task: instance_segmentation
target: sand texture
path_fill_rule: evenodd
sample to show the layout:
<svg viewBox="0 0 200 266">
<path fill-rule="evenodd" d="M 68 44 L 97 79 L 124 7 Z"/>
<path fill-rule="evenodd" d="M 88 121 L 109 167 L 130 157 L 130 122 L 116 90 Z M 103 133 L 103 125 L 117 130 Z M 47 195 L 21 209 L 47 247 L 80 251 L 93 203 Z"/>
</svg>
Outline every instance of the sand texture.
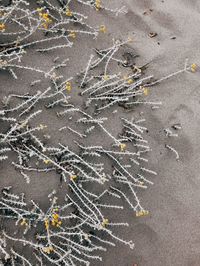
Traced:
<svg viewBox="0 0 200 266">
<path fill-rule="evenodd" d="M 154 185 L 139 193 L 143 206 L 150 212 L 149 216 L 136 218 L 134 213 L 126 206 L 122 212 L 108 214 L 118 221 L 128 222 L 130 226 L 118 232 L 125 239 L 132 239 L 136 247 L 132 250 L 120 243 L 116 243 L 116 247 L 108 247 L 107 252 L 102 253 L 103 262 L 92 261 L 91 266 L 131 266 L 135 265 L 140 266 L 200 266 L 200 221 L 199 217 L 200 187 L 200 135 L 200 93 L 199 70 L 195 73 L 188 71 L 160 83 L 150 88 L 146 100 L 151 101 L 161 101 L 162 104 L 159 109 L 152 110 L 151 106 L 140 106 L 129 112 L 120 107 L 117 113 L 111 113 L 117 108 L 113 107 L 101 115 L 109 117 L 111 123 L 107 125 L 115 136 L 121 131 L 120 116 L 145 118 L 148 130 L 146 134 L 151 150 L 149 157 L 149 168 L 157 172 L 157 176 L 152 175 L 150 179 Z M 105 4 L 109 7 L 115 8 L 124 5 L 127 9 L 127 14 L 116 17 L 104 11 L 94 15 L 94 11 L 85 9 L 89 16 L 89 22 L 93 25 L 105 24 L 108 32 L 99 36 L 96 40 L 84 37 L 78 37 L 73 48 L 69 49 L 61 49 L 47 53 L 36 53 L 34 48 L 30 48 L 28 53 L 24 56 L 23 63 L 47 70 L 54 66 L 53 59 L 57 56 L 64 58 L 69 58 L 70 64 L 65 68 L 61 69 L 60 73 L 68 78 L 85 68 L 93 48 L 105 48 L 111 45 L 113 39 L 125 40 L 129 36 L 134 40 L 124 48 L 123 52 L 130 51 L 138 56 L 134 60 L 138 66 L 149 65 L 145 71 L 145 76 L 152 75 L 157 79 L 184 68 L 185 61 L 188 57 L 189 64 L 195 63 L 200 66 L 200 1 L 194 0 L 107 0 Z M 61 187 L 59 179 L 51 172 L 47 175 L 31 174 L 31 184 L 26 184 L 19 172 L 10 166 L 10 161 L 4 161 L 0 167 L 0 188 L 12 185 L 16 193 L 25 192 L 28 200 L 33 199 L 45 209 L 49 205 L 45 200 L 54 187 L 62 199 L 66 189 Z M 30 82 L 36 78 L 32 72 L 18 71 L 20 77 L 15 81 L 6 71 L 0 71 L 0 98 L 15 92 L 22 94 L 38 89 L 38 86 L 30 87 Z M 58 129 L 70 122 L 57 119 L 54 111 L 44 111 L 36 123 L 46 123 L 48 127 L 47 134 L 51 134 L 51 143 L 55 144 L 60 143 L 73 147 L 74 136 L 67 131 L 58 132 Z M 91 139 L 98 144 L 103 142 L 105 146 L 110 145 L 109 139 L 105 138 L 102 132 L 96 131 Z M 83 103 L 78 90 L 74 92 L 74 103 L 78 106 Z M 173 147 L 178 151 L 180 158 L 176 161 L 176 155 L 166 147 L 167 144 Z M 172 137 L 166 136 L 166 128 L 171 130 L 178 136 Z M 177 130 L 172 129 L 177 123 L 182 128 Z M 148 36 L 152 32 L 158 34 L 154 37 Z M 9 224 L 1 224 L 5 226 L 9 228 Z M 6 127 L 0 130 L 6 131 Z M 42 84 L 45 86 L 45 79 Z"/>
</svg>

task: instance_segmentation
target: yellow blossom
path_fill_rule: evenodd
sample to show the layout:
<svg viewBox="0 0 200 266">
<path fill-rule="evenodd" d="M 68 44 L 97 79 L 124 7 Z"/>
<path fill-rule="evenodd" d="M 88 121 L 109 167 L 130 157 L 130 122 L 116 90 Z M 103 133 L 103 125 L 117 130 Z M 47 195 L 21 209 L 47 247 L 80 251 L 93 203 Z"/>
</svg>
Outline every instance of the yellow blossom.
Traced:
<svg viewBox="0 0 200 266">
<path fill-rule="evenodd" d="M 145 210 L 141 210 L 136 212 L 136 217 L 138 217 L 145 216 L 149 214 L 149 211 Z"/>
<path fill-rule="evenodd" d="M 50 161 L 51 160 L 45 159 L 44 162 L 46 164 L 48 164 Z"/>
<path fill-rule="evenodd" d="M 43 250 L 45 253 L 49 254 L 53 251 L 54 251 L 53 247 L 51 246 L 47 247 L 44 247 Z"/>
<path fill-rule="evenodd" d="M 104 75 L 104 80 L 109 80 L 110 76 L 109 78 L 109 75 Z"/>
<path fill-rule="evenodd" d="M 143 181 L 139 181 L 139 182 L 140 185 L 144 185 L 144 182 Z"/>
<path fill-rule="evenodd" d="M 120 145 L 120 151 L 123 152 L 126 148 L 126 144 L 122 143 Z"/>
<path fill-rule="evenodd" d="M 101 7 L 101 0 L 96 0 L 95 3 L 96 10 L 99 11 Z"/>
<path fill-rule="evenodd" d="M 66 89 L 69 93 L 71 91 L 72 87 L 71 82 L 67 81 L 66 84 Z"/>
<path fill-rule="evenodd" d="M 77 176 L 75 175 L 71 175 L 70 178 L 70 180 L 76 180 Z"/>
<path fill-rule="evenodd" d="M 68 37 L 70 37 L 74 39 L 76 38 L 76 32 L 74 31 L 70 31 L 70 34 L 69 32 Z"/>
<path fill-rule="evenodd" d="M 5 24 L 4 23 L 0 23 L 0 31 L 5 31 Z"/>
<path fill-rule="evenodd" d="M 101 25 L 99 29 L 100 32 L 105 33 L 106 33 L 107 29 L 105 25 Z"/>
<path fill-rule="evenodd" d="M 53 218 L 51 222 L 53 226 L 59 227 L 62 223 L 61 219 L 60 221 L 59 218 L 60 217 L 58 213 L 53 213 L 52 215 L 52 219 Z"/>
<path fill-rule="evenodd" d="M 47 29 L 49 25 L 52 21 L 52 20 L 49 15 L 49 13 L 45 13 L 39 12 L 39 15 L 44 22 L 44 23 L 41 24 L 41 26 L 46 29 Z M 42 9 L 38 9 L 38 11 L 42 11 Z"/>
<path fill-rule="evenodd" d="M 54 220 L 55 218 L 55 220 L 59 219 L 59 215 L 56 213 L 55 212 L 52 216 Z"/>
<path fill-rule="evenodd" d="M 23 218 L 21 223 L 20 224 L 21 226 L 25 225 L 26 226 L 29 224 L 27 223 L 25 218 Z"/>
<path fill-rule="evenodd" d="M 45 29 L 48 29 L 48 24 L 46 23 L 42 23 L 42 27 Z"/>
<path fill-rule="evenodd" d="M 27 125 L 28 121 L 24 120 L 26 121 L 22 121 L 21 126 L 23 128 Z"/>
<path fill-rule="evenodd" d="M 73 14 L 68 7 L 66 10 L 66 16 L 71 17 Z"/>
<path fill-rule="evenodd" d="M 44 22 L 51 23 L 52 21 L 50 18 L 49 13 L 39 13 L 40 17 L 44 20 L 46 21 Z"/>
<path fill-rule="evenodd" d="M 197 68 L 197 64 L 193 63 L 191 66 L 191 70 L 193 73 L 196 72 Z"/>
<path fill-rule="evenodd" d="M 102 223 L 103 228 L 104 227 L 109 224 L 109 220 L 108 219 L 104 219 Z"/>
<path fill-rule="evenodd" d="M 129 85 L 133 83 L 135 81 L 132 79 L 128 79 L 127 82 Z"/>
<path fill-rule="evenodd" d="M 41 16 L 44 20 L 48 20 L 49 16 L 49 14 L 47 13 L 42 13 Z"/>
<path fill-rule="evenodd" d="M 44 222 L 46 230 L 50 229 L 49 228 L 49 222 L 47 218 Z"/>
<path fill-rule="evenodd" d="M 149 92 L 149 89 L 147 88 L 143 88 L 143 92 L 145 96 L 148 96 Z"/>
<path fill-rule="evenodd" d="M 0 11 L 0 15 L 1 17 L 5 15 L 6 13 L 2 11 Z"/>
<path fill-rule="evenodd" d="M 42 131 L 44 128 L 47 128 L 47 126 L 42 124 L 39 125 L 39 126 Z"/>
</svg>

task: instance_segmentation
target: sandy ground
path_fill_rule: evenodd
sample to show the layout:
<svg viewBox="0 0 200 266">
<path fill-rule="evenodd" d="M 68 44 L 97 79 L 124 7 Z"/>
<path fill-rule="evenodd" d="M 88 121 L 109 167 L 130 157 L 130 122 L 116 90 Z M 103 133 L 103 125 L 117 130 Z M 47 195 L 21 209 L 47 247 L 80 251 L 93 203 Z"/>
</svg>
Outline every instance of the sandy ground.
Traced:
<svg viewBox="0 0 200 266">
<path fill-rule="evenodd" d="M 131 226 L 124 232 L 124 238 L 130 238 L 134 240 L 135 250 L 130 250 L 125 246 L 119 244 L 116 248 L 109 248 L 107 253 L 103 256 L 105 260 L 101 264 L 96 262 L 92 265 L 117 266 L 131 266 L 135 263 L 139 266 L 200 266 L 200 228 L 198 206 L 200 199 L 200 180 L 199 176 L 200 146 L 199 135 L 200 123 L 198 114 L 200 110 L 199 73 L 184 73 L 150 89 L 149 99 L 158 100 L 163 102 L 162 108 L 153 111 L 149 108 L 142 108 L 142 116 L 146 118 L 149 129 L 148 137 L 152 150 L 150 161 L 152 168 L 158 172 L 158 176 L 153 177 L 154 185 L 142 194 L 143 204 L 151 213 L 149 217 L 136 219 L 131 211 L 127 209 L 123 213 Z M 157 0 L 108 0 L 106 5 L 116 7 L 122 4 L 127 7 L 128 12 L 125 16 L 115 17 L 104 13 L 91 18 L 91 22 L 102 21 L 107 27 L 109 33 L 107 37 L 102 36 L 96 41 L 87 41 L 82 38 L 81 43 L 76 45 L 75 49 L 79 48 L 80 54 L 73 55 L 74 68 L 65 69 L 67 76 L 78 71 L 86 65 L 92 47 L 98 47 L 107 46 L 112 38 L 125 38 L 132 35 L 134 41 L 131 45 L 140 56 L 137 60 L 141 64 L 151 62 L 148 69 L 147 74 L 154 74 L 157 79 L 183 67 L 186 57 L 191 63 L 195 62 L 200 65 L 199 31 L 200 19 L 200 4 L 198 0 L 167 0 L 163 1 Z M 36 176 L 32 178 L 31 187 L 24 187 L 28 195 L 44 205 L 43 198 L 55 187 L 59 187 L 58 180 L 49 176 L 42 179 Z M 0 97 L 16 90 L 21 93 L 25 92 L 30 83 L 31 75 L 26 73 L 26 81 L 22 80 L 17 83 L 8 79 L 11 77 L 1 72 L 0 89 Z M 22 178 L 5 162 L 1 170 L 1 186 L 10 185 L 15 179 L 15 191 L 21 192 Z M 34 64 L 49 69 L 52 65 L 55 54 L 50 54 L 36 57 Z M 60 141 L 65 142 L 66 136 L 56 134 L 55 128 L 63 125 L 60 121 L 52 122 L 50 113 L 47 125 L 54 136 L 54 142 Z M 182 129 L 178 131 L 179 137 L 170 139 L 165 136 L 164 129 L 169 128 L 176 123 L 181 123 Z M 174 154 L 165 148 L 165 144 L 169 144 L 176 148 L 180 155 L 180 160 L 176 162 Z M 158 36 L 151 38 L 147 35 L 151 32 L 156 32 Z M 66 57 L 72 58 L 72 54 L 66 51 Z M 27 63 L 33 63 L 28 56 Z M 77 104 L 80 100 L 77 95 Z M 145 10 L 148 14 L 143 14 Z M 58 53 L 63 54 L 62 50 Z"/>
<path fill-rule="evenodd" d="M 150 97 L 160 99 L 163 103 L 163 107 L 158 111 L 147 114 L 151 122 L 149 126 L 153 153 L 155 157 L 152 161 L 159 174 L 154 180 L 154 186 L 145 192 L 143 200 L 151 212 L 151 217 L 132 222 L 131 214 L 127 213 L 131 223 L 129 234 L 133 235 L 136 247 L 132 253 L 123 247 L 114 250 L 104 259 L 104 265 L 131 265 L 136 262 L 138 265 L 153 266 L 174 265 L 189 266 L 200 265 L 199 240 L 200 239 L 198 205 L 200 198 L 199 193 L 200 181 L 199 177 L 200 145 L 198 133 L 200 127 L 198 114 L 200 109 L 199 100 L 199 73 L 194 75 L 184 74 L 153 88 L 152 93 Z M 115 29 L 124 33 L 133 33 L 134 39 L 133 47 L 137 49 L 145 62 L 153 61 L 148 71 L 155 73 L 155 76 L 162 76 L 181 68 L 186 58 L 193 62 L 200 63 L 200 56 L 198 26 L 200 22 L 200 1 L 175 1 L 171 0 L 165 1 L 145 1 L 125 1 L 129 11 L 122 23 L 115 23 Z M 181 123 L 182 127 L 178 139 L 174 139 L 171 143 L 179 152 L 181 159 L 177 162 L 171 153 L 164 150 L 164 143 L 169 143 L 168 139 L 163 138 L 163 129 L 170 127 L 175 123 Z M 157 38 L 148 39 L 148 32 L 158 32 Z M 149 15 L 142 15 L 149 8 L 153 10 Z M 176 40 L 169 39 L 176 35 Z"/>
</svg>

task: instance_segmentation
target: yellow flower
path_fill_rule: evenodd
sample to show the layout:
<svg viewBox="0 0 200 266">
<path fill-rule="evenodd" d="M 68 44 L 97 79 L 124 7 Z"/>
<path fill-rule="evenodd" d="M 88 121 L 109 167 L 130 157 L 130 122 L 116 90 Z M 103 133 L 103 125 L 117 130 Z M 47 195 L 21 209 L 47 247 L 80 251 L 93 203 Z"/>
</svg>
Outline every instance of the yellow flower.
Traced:
<svg viewBox="0 0 200 266">
<path fill-rule="evenodd" d="M 137 211 L 136 213 L 136 217 L 138 217 L 145 216 L 149 214 L 149 211 L 145 210 L 140 210 L 142 211 Z"/>
<path fill-rule="evenodd" d="M 74 31 L 70 31 L 70 34 L 69 32 L 68 37 L 70 37 L 74 39 L 76 38 L 76 32 Z"/>
<path fill-rule="evenodd" d="M 129 85 L 133 83 L 135 81 L 132 79 L 128 79 L 127 82 Z"/>
<path fill-rule="evenodd" d="M 71 91 L 72 87 L 71 82 L 67 81 L 66 84 L 66 89 L 69 93 Z"/>
<path fill-rule="evenodd" d="M 41 13 L 41 17 L 46 20 L 47 19 L 49 18 L 49 14 L 47 13 Z"/>
<path fill-rule="evenodd" d="M 27 125 L 28 121 L 24 120 L 26 121 L 23 121 L 21 124 L 22 129 L 23 128 Z"/>
<path fill-rule="evenodd" d="M 39 126 L 42 131 L 44 128 L 47 128 L 47 126 L 42 124 L 39 125 Z"/>
<path fill-rule="evenodd" d="M 120 145 L 120 151 L 123 152 L 126 148 L 126 144 L 122 143 Z"/>
<path fill-rule="evenodd" d="M 101 0 L 96 0 L 95 3 L 96 10 L 99 11 L 101 7 Z"/>
<path fill-rule="evenodd" d="M 46 23 L 42 23 L 42 27 L 45 29 L 48 29 L 48 24 Z"/>
<path fill-rule="evenodd" d="M 144 185 L 144 182 L 143 181 L 139 181 L 139 185 Z"/>
<path fill-rule="evenodd" d="M 149 92 L 149 88 L 148 88 L 141 86 L 140 85 L 140 90 L 142 90 L 145 96 L 148 96 Z"/>
<path fill-rule="evenodd" d="M 102 223 L 103 228 L 104 227 L 109 224 L 109 220 L 108 219 L 104 219 Z"/>
<path fill-rule="evenodd" d="M 58 213 L 54 213 L 53 215 L 52 213 L 52 218 L 53 218 L 51 222 L 53 226 L 59 227 L 62 223 L 61 219 L 60 221 L 59 218 L 59 214 Z"/>
<path fill-rule="evenodd" d="M 53 22 L 52 21 L 50 18 L 48 13 L 39 13 L 40 17 L 44 20 L 49 23 Z"/>
<path fill-rule="evenodd" d="M 46 230 L 50 229 L 49 228 L 49 222 L 47 218 L 44 222 Z"/>
<path fill-rule="evenodd" d="M 5 31 L 5 24 L 4 23 L 0 23 L 0 31 Z"/>
<path fill-rule="evenodd" d="M 20 224 L 21 226 L 25 225 L 26 226 L 29 224 L 27 223 L 25 218 L 23 218 L 21 223 Z"/>
<path fill-rule="evenodd" d="M 105 25 L 101 25 L 99 29 L 100 32 L 105 33 L 107 32 L 106 26 Z"/>
<path fill-rule="evenodd" d="M 50 161 L 51 160 L 45 159 L 44 162 L 46 164 L 48 164 Z"/>
<path fill-rule="evenodd" d="M 0 10 L 0 15 L 1 17 L 5 15 L 5 12 L 1 11 Z"/>
<path fill-rule="evenodd" d="M 109 80 L 110 76 L 109 78 L 109 75 L 104 75 L 104 80 Z"/>
<path fill-rule="evenodd" d="M 197 64 L 193 63 L 191 66 L 191 70 L 193 73 L 196 72 L 197 68 Z"/>
<path fill-rule="evenodd" d="M 148 96 L 149 92 L 149 89 L 147 88 L 143 88 L 143 92 L 145 96 Z"/>
<path fill-rule="evenodd" d="M 43 250 L 45 253 L 50 254 L 52 250 L 53 252 L 54 250 L 52 246 L 48 246 L 50 247 L 44 247 Z"/>
<path fill-rule="evenodd" d="M 71 177 L 70 175 L 70 180 L 76 180 L 77 176 L 76 175 L 72 175 Z"/>
<path fill-rule="evenodd" d="M 47 29 L 49 25 L 52 21 L 49 16 L 49 13 L 45 13 L 39 12 L 39 15 L 44 22 L 44 23 L 41 24 L 42 27 L 46 29 Z M 38 9 L 38 11 L 42 11 L 42 9 Z"/>
<path fill-rule="evenodd" d="M 71 12 L 69 8 L 67 8 L 66 11 L 66 16 L 71 17 L 72 17 L 73 13 Z"/>
<path fill-rule="evenodd" d="M 55 212 L 52 216 L 54 220 L 55 218 L 55 220 L 59 219 L 59 215 L 56 213 Z"/>
<path fill-rule="evenodd" d="M 43 250 L 45 253 L 49 253 L 48 248 L 49 247 L 44 247 Z"/>
</svg>

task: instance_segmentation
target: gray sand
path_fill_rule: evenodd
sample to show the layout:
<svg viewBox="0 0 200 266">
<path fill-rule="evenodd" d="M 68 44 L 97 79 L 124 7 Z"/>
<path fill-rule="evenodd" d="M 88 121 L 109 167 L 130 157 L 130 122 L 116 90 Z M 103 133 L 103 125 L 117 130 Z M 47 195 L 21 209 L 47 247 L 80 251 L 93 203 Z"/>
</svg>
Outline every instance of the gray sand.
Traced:
<svg viewBox="0 0 200 266">
<path fill-rule="evenodd" d="M 148 99 L 163 101 L 162 107 L 156 111 L 149 108 L 140 108 L 145 113 L 141 114 L 147 119 L 149 131 L 148 138 L 152 151 L 150 160 L 152 169 L 157 171 L 158 175 L 152 178 L 155 184 L 141 194 L 143 204 L 150 212 L 149 216 L 136 219 L 134 214 L 128 209 L 122 212 L 123 216 L 118 220 L 127 220 L 131 226 L 125 230 L 124 238 L 132 238 L 135 244 L 135 249 L 131 250 L 125 246 L 119 244 L 114 248 L 109 248 L 107 253 L 103 254 L 103 263 L 93 262 L 93 265 L 115 266 L 131 266 L 135 263 L 139 266 L 200 266 L 200 228 L 198 206 L 200 199 L 200 181 L 199 177 L 200 145 L 199 137 L 200 123 L 199 115 L 200 110 L 199 99 L 199 73 L 184 73 L 150 89 Z M 198 0 L 167 0 L 163 1 L 157 0 L 109 0 L 107 5 L 116 7 L 122 4 L 128 8 L 128 13 L 124 16 L 116 17 L 105 14 L 98 14 L 98 22 L 102 21 L 108 28 L 108 36 L 100 36 L 97 41 L 87 41 L 81 38 L 81 45 L 77 44 L 75 48 L 80 50 L 80 55 L 84 50 L 84 56 L 73 55 L 75 69 L 67 68 L 67 76 L 85 67 L 92 47 L 107 47 L 113 37 L 124 39 L 128 36 L 132 36 L 133 41 L 131 45 L 140 56 L 137 60 L 140 64 L 151 62 L 146 74 L 154 74 L 156 78 L 162 77 L 183 67 L 186 57 L 192 63 L 200 64 L 199 32 L 200 18 L 200 4 Z M 34 198 L 45 207 L 43 200 L 54 187 L 60 187 L 57 179 L 50 175 L 42 180 L 36 176 L 32 176 L 31 187 L 24 186 L 29 197 Z M 27 74 L 27 83 L 17 84 L 7 79 L 11 78 L 5 74 L 1 74 L 0 89 L 0 98 L 7 94 L 16 90 L 20 93 L 26 92 L 30 82 L 31 75 Z M 4 186 L 12 183 L 13 179 L 18 180 L 15 184 L 15 191 L 20 193 L 23 181 L 21 176 L 5 162 L 0 172 L 1 176 L 0 184 Z M 57 134 L 55 128 L 63 126 L 63 121 L 52 122 L 50 114 L 47 123 L 55 141 L 65 142 L 65 136 Z M 49 69 L 53 65 L 52 60 L 56 54 L 50 53 L 37 58 L 36 65 Z M 167 138 L 163 130 L 170 127 L 176 123 L 181 123 L 182 129 L 178 132 L 179 138 Z M 175 147 L 180 155 L 180 161 L 175 160 L 175 154 L 165 148 L 165 144 Z M 147 35 L 151 32 L 156 32 L 158 36 L 151 38 Z M 154 10 L 143 15 L 142 13 L 150 8 Z M 92 24 L 96 22 L 96 17 L 90 19 Z M 30 55 L 26 60 L 31 65 Z M 66 51 L 66 57 L 73 57 Z M 63 57 L 63 50 L 59 52 Z M 176 39 L 170 39 L 175 35 Z M 77 103 L 81 100 L 77 97 Z M 118 131 L 117 125 L 115 125 L 116 131 Z M 11 84 L 9 88 L 5 85 Z"/>
</svg>

